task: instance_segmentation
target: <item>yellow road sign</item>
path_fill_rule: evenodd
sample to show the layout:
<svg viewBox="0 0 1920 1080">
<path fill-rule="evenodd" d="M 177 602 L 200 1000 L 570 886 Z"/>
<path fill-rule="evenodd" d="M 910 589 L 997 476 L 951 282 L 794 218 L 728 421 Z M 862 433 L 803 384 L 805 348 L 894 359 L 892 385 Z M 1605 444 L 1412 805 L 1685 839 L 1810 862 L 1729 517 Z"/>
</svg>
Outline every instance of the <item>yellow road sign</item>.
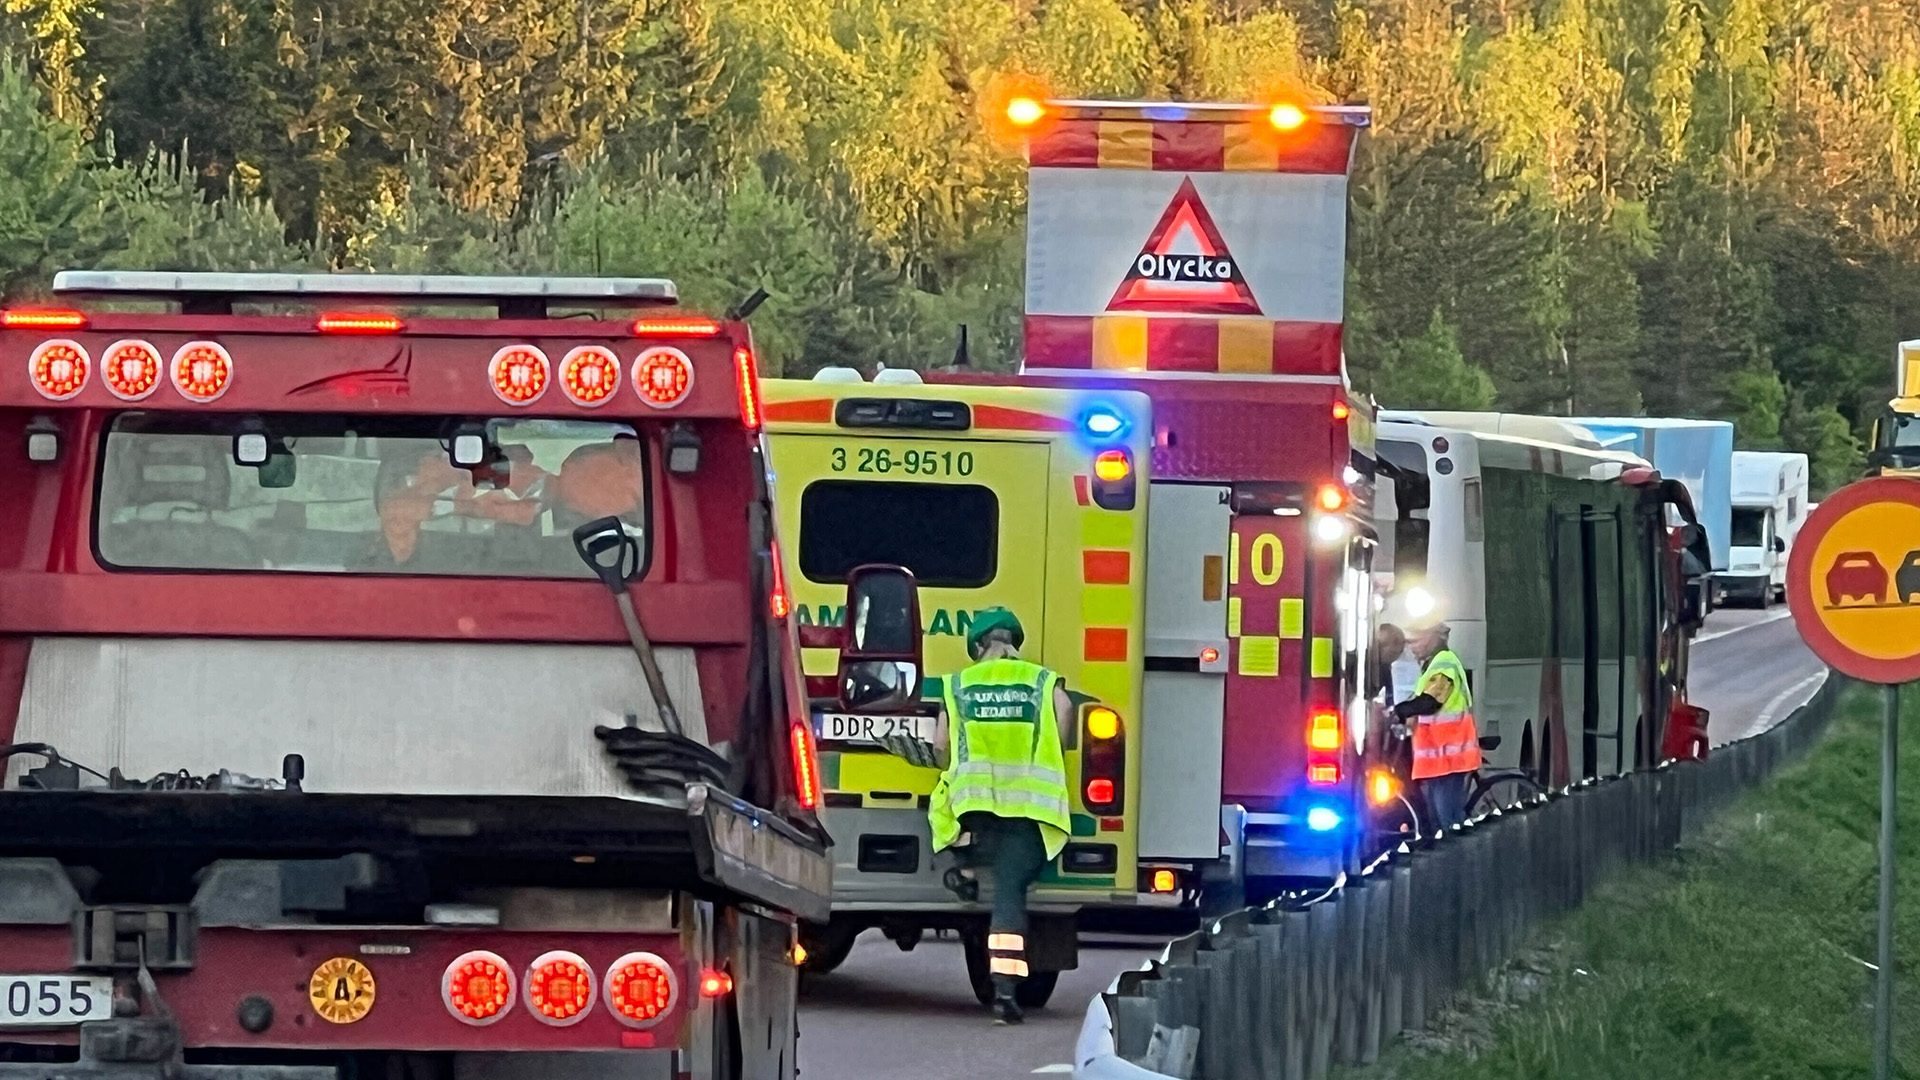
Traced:
<svg viewBox="0 0 1920 1080">
<path fill-rule="evenodd" d="M 322 963 L 312 974 L 309 984 L 309 999 L 316 1013 L 329 1022 L 337 1024 L 350 1024 L 360 1021 L 371 1011 L 376 999 L 376 984 L 372 971 L 358 960 L 350 957 L 334 957 Z"/>
<path fill-rule="evenodd" d="M 1788 574 L 1789 603 L 1802 636 L 1821 659 L 1846 674 L 1876 683 L 1900 683 L 1920 679 L 1920 480 L 1883 477 L 1862 481 L 1841 489 L 1816 508 L 1795 538 Z"/>
</svg>

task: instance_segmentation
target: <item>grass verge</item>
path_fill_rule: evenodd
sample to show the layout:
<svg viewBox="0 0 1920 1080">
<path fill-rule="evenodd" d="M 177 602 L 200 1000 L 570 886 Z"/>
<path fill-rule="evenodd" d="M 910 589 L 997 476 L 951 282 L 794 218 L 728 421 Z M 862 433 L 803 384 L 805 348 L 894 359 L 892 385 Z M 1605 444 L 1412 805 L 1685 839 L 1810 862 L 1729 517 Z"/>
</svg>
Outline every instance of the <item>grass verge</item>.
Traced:
<svg viewBox="0 0 1920 1080">
<path fill-rule="evenodd" d="M 1858 1077 L 1869 1074 L 1875 918 L 1880 724 L 1884 690 L 1853 686 L 1841 697 L 1828 735 L 1805 759 L 1741 799 L 1662 865 L 1626 871 L 1602 887 L 1581 910 L 1546 928 L 1515 968 L 1495 979 L 1489 995 L 1462 1000 L 1429 1037 L 1403 1043 L 1362 1075 L 1424 1080 L 1592 1080 L 1687 1078 L 1722 1080 Z M 1911 972 L 1920 953 L 1920 705 L 1920 689 L 1903 695 L 1895 973 Z M 1896 979 L 1895 1071 L 1920 1076 L 1920 1000 L 1905 977 Z"/>
</svg>

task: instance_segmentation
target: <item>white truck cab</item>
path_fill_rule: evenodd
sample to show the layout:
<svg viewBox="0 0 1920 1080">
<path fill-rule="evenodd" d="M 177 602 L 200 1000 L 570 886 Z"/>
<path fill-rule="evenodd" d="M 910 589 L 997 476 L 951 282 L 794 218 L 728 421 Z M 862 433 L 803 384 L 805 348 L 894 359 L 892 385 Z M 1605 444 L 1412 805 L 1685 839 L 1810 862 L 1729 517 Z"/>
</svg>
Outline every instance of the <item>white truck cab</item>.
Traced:
<svg viewBox="0 0 1920 1080">
<path fill-rule="evenodd" d="M 1764 607 L 1784 598 L 1786 570 L 1792 541 L 1808 511 L 1808 460 L 1805 454 L 1755 451 L 1735 451 L 1732 466 L 1732 519 L 1729 569 L 1718 578 L 1720 595 L 1727 601 L 1743 601 Z"/>
</svg>

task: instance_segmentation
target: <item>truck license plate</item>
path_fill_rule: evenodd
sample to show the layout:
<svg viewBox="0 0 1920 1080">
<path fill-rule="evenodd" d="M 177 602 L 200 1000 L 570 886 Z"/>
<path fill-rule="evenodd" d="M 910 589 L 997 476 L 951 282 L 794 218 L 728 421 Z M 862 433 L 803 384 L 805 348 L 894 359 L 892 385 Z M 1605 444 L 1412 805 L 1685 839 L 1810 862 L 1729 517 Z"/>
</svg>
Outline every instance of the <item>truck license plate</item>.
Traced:
<svg viewBox="0 0 1920 1080">
<path fill-rule="evenodd" d="M 42 975 L 0 975 L 0 1027 L 77 1025 L 83 1022 L 110 1019 L 112 1010 L 111 978 L 103 976 Z"/>
<path fill-rule="evenodd" d="M 912 736 L 931 742 L 936 733 L 936 718 L 929 716 L 872 716 L 824 713 L 815 715 L 816 733 L 822 743 L 852 743 L 875 744 L 879 738 L 890 736 Z"/>
</svg>

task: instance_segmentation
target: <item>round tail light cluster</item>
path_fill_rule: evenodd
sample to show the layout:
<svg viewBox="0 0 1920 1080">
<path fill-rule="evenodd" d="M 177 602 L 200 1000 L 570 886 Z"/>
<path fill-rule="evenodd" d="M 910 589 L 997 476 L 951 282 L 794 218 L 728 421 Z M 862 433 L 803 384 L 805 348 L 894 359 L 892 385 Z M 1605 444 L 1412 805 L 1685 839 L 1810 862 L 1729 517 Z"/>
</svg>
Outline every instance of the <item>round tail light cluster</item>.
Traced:
<svg viewBox="0 0 1920 1080">
<path fill-rule="evenodd" d="M 635 361 L 633 372 L 634 384 L 643 401 L 657 408 L 666 408 L 678 404 L 690 393 L 694 372 L 692 363 L 684 352 L 670 346 L 656 346 L 644 350 Z"/>
<path fill-rule="evenodd" d="M 111 344 L 101 358 L 101 375 L 109 391 L 122 401 L 144 400 L 158 388 L 164 370 L 179 393 L 190 400 L 203 403 L 219 399 L 231 385 L 234 367 L 230 354 L 218 342 L 194 341 L 182 345 L 174 354 L 170 363 L 163 364 L 159 350 L 146 340 L 126 339 Z M 56 339 L 41 343 L 29 356 L 29 379 L 42 396 L 57 401 L 70 399 L 84 389 L 92 372 L 92 362 L 85 348 L 72 340 Z"/>
<path fill-rule="evenodd" d="M 233 370 L 232 358 L 225 348 L 216 342 L 189 342 L 176 352 L 171 365 L 171 376 L 175 387 L 183 396 L 198 402 L 210 402 L 222 396 L 231 385 Z"/>
<path fill-rule="evenodd" d="M 610 401 L 619 388 L 623 364 L 611 349 L 593 344 L 572 349 L 561 360 L 556 374 L 545 353 L 533 345 L 511 345 L 498 350 L 489 366 L 489 380 L 497 396 L 508 405 L 527 406 L 542 398 L 550 382 L 558 382 L 569 402 L 585 407 L 596 407 Z M 653 346 L 642 351 L 632 364 L 631 375 L 635 391 L 644 402 L 656 408 L 670 408 L 683 402 L 691 391 L 695 367 L 685 352 L 669 346 Z"/>
<path fill-rule="evenodd" d="M 536 957 L 520 980 L 502 955 L 478 949 L 458 956 L 446 969 L 441 982 L 441 996 L 450 1014 L 463 1023 L 479 1027 L 495 1023 L 510 1013 L 520 1000 L 534 1019 L 551 1026 L 568 1026 L 584 1020 L 600 1000 L 617 1021 L 630 1028 L 650 1028 L 663 1020 L 680 1001 L 680 982 L 672 966 L 658 954 L 634 951 L 616 959 L 600 980 L 582 955 L 559 949 Z"/>
<path fill-rule="evenodd" d="M 598 346 L 580 346 L 568 352 L 561 363 L 560 380 L 563 391 L 571 401 L 584 407 L 595 407 L 605 404 L 619 388 L 622 367 L 618 358 L 608 349 Z"/>
<path fill-rule="evenodd" d="M 149 396 L 160 386 L 164 365 L 157 349 L 146 341 L 129 339 L 116 342 L 103 353 L 101 365 L 103 379 L 111 393 L 122 401 L 138 401 Z"/>
<path fill-rule="evenodd" d="M 90 362 L 85 349 L 77 343 L 69 340 L 56 339 L 42 343 L 33 350 L 28 363 L 30 379 L 38 391 L 46 398 L 57 401 L 72 398 L 84 388 L 89 374 Z"/>
</svg>

